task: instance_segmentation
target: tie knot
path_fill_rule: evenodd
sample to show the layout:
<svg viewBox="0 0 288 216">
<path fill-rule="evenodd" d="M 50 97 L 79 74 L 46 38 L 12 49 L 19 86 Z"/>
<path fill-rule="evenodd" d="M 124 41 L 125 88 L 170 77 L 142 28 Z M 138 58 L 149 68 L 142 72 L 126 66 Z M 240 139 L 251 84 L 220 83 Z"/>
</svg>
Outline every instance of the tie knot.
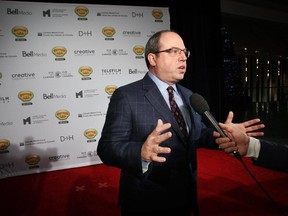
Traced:
<svg viewBox="0 0 288 216">
<path fill-rule="evenodd" d="M 167 89 L 167 90 L 169 94 L 173 94 L 174 88 L 171 86 L 170 85 Z"/>
</svg>

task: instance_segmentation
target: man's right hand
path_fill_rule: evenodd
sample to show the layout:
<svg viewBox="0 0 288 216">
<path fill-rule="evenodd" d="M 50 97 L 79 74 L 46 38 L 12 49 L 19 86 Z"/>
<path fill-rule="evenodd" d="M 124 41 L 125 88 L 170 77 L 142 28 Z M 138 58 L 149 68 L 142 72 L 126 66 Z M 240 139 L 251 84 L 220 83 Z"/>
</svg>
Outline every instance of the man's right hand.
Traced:
<svg viewBox="0 0 288 216">
<path fill-rule="evenodd" d="M 168 147 L 161 147 L 160 144 L 171 137 L 173 133 L 169 132 L 164 132 L 166 131 L 171 127 L 171 123 L 165 123 L 164 125 L 162 119 L 158 119 L 156 128 L 151 132 L 142 146 L 141 153 L 142 160 L 148 162 L 153 162 L 151 161 L 160 162 L 165 162 L 167 158 L 163 157 L 157 155 L 160 154 L 169 154 L 172 150 Z"/>
</svg>

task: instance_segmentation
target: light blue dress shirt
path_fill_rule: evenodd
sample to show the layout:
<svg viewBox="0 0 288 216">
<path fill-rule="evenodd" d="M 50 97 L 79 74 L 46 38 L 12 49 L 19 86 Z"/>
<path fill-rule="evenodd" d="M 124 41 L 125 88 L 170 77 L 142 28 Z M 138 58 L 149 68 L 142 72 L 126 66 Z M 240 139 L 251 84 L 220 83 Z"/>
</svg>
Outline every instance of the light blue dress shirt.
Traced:
<svg viewBox="0 0 288 216">
<path fill-rule="evenodd" d="M 191 122 L 189 113 L 187 108 L 183 102 L 183 101 L 177 89 L 175 84 L 171 86 L 174 88 L 174 97 L 177 104 L 182 114 L 185 121 L 188 133 L 189 133 L 191 126 Z M 167 89 L 169 85 L 161 80 L 152 73 L 149 70 L 148 74 L 153 81 L 154 81 L 162 95 L 166 102 L 170 110 L 169 95 Z M 149 163 L 150 162 L 143 161 L 142 162 L 142 170 L 144 174 L 148 169 Z"/>
</svg>

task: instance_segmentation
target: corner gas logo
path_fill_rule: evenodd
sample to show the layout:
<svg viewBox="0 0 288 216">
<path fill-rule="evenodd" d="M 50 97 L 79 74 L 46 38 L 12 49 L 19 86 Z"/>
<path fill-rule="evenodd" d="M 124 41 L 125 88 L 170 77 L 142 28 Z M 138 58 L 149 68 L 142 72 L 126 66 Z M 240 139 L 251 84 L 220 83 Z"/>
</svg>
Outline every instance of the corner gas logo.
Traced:
<svg viewBox="0 0 288 216">
<path fill-rule="evenodd" d="M 78 20 L 87 20 L 86 16 L 89 14 L 89 9 L 87 7 L 83 6 L 77 6 L 74 10 L 75 13 L 79 16 Z"/>
<path fill-rule="evenodd" d="M 107 85 L 105 88 L 105 92 L 109 95 L 111 96 L 115 91 L 117 88 L 117 86 L 115 85 Z"/>
<path fill-rule="evenodd" d="M 161 19 L 163 16 L 163 14 L 162 10 L 158 9 L 153 9 L 152 12 L 152 16 L 156 19 Z"/>
<path fill-rule="evenodd" d="M 102 33 L 105 37 L 106 36 L 105 40 L 114 40 L 114 38 L 111 38 L 115 35 L 116 31 L 115 28 L 110 26 L 106 26 L 102 28 Z"/>
<path fill-rule="evenodd" d="M 56 111 L 55 115 L 57 119 L 61 120 L 65 120 L 68 119 L 69 115 L 70 117 L 70 112 L 69 111 L 65 109 L 61 109 L 61 110 Z"/>
<path fill-rule="evenodd" d="M 97 130 L 93 128 L 89 128 L 91 129 L 86 129 L 84 132 L 84 136 L 88 139 L 92 139 L 96 137 L 97 135 Z"/>
<path fill-rule="evenodd" d="M 52 48 L 52 53 L 57 57 L 62 57 L 67 53 L 67 49 L 65 47 L 61 46 L 56 46 Z"/>
<path fill-rule="evenodd" d="M 93 73 L 93 69 L 89 66 L 81 66 L 78 70 L 79 74 L 82 75 L 82 80 L 89 80 L 87 79 L 91 80 L 91 78 L 89 76 Z"/>
<path fill-rule="evenodd" d="M 25 157 L 25 161 L 29 166 L 33 166 L 37 165 L 40 161 L 40 156 L 35 154 L 30 154 L 32 155 L 28 155 Z"/>
<path fill-rule="evenodd" d="M 133 47 L 133 51 L 136 55 L 140 55 L 144 54 L 145 49 L 144 46 L 138 45 L 137 45 Z"/>
<path fill-rule="evenodd" d="M 32 105 L 32 103 L 30 102 L 34 96 L 34 93 L 32 91 L 26 90 L 22 90 L 24 91 L 20 91 L 18 94 L 18 98 L 23 102 L 25 102 L 21 104 L 24 105 Z"/>
<path fill-rule="evenodd" d="M 136 45 L 133 47 L 133 52 L 136 54 L 136 58 L 140 58 L 143 59 L 144 58 L 143 55 L 145 51 L 145 47 L 141 45 Z"/>
<path fill-rule="evenodd" d="M 1 139 L 0 142 L 0 150 L 1 152 L 5 150 L 7 150 L 10 145 L 10 141 L 6 139 Z"/>
<path fill-rule="evenodd" d="M 16 38 L 15 40 L 18 41 L 26 41 L 26 39 L 24 38 L 28 33 L 29 32 L 27 28 L 24 26 L 14 26 L 11 30 L 12 34 L 17 37 Z"/>
</svg>

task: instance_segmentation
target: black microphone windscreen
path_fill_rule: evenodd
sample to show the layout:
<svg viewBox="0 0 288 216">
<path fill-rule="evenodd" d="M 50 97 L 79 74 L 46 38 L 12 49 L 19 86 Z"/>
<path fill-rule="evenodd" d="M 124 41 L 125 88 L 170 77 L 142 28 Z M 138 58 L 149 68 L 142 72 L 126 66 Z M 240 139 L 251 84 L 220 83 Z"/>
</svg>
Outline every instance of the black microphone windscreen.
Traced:
<svg viewBox="0 0 288 216">
<path fill-rule="evenodd" d="M 190 102 L 191 106 L 195 109 L 195 111 L 202 115 L 205 112 L 210 110 L 208 109 L 210 109 L 208 104 L 206 100 L 200 95 L 196 93 L 193 93 L 190 97 Z"/>
</svg>

